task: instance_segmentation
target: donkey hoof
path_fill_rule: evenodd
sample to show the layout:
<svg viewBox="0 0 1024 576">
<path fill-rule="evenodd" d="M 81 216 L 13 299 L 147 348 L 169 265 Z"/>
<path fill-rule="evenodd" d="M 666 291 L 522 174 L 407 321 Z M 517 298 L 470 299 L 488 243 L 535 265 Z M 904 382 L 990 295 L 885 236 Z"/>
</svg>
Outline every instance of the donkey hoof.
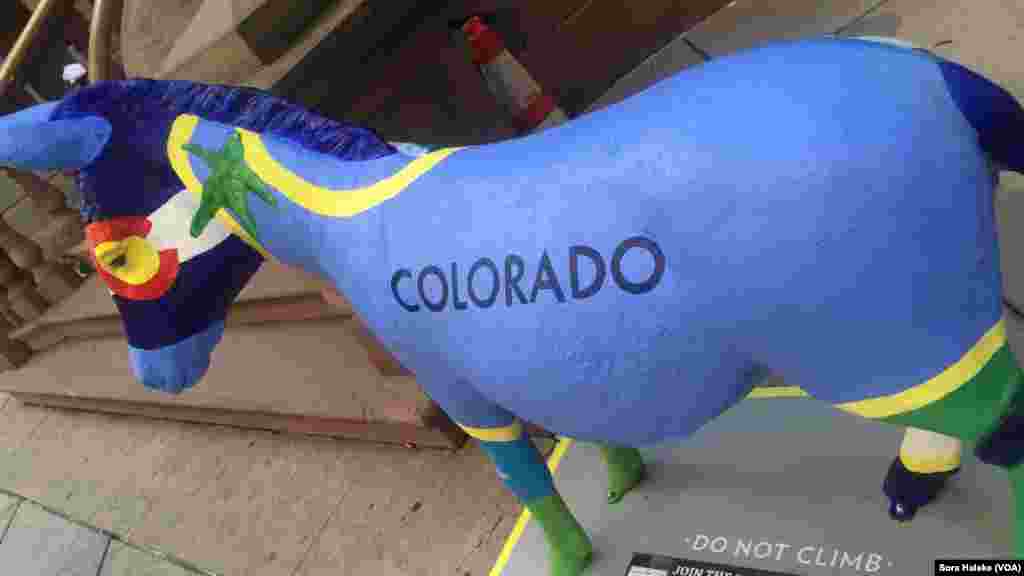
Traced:
<svg viewBox="0 0 1024 576">
<path fill-rule="evenodd" d="M 917 508 L 898 501 L 892 500 L 894 501 L 890 501 L 889 511 L 889 517 L 899 522 L 908 522 L 913 519 L 914 515 L 916 514 Z"/>
</svg>

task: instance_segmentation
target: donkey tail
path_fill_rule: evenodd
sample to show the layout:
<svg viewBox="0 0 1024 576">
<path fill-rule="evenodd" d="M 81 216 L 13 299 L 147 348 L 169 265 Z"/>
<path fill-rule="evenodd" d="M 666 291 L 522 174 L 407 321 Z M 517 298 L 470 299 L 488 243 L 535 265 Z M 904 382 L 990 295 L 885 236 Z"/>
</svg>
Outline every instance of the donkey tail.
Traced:
<svg viewBox="0 0 1024 576">
<path fill-rule="evenodd" d="M 963 114 L 978 134 L 981 147 L 998 167 L 1024 174 L 1024 107 L 1005 89 L 977 73 L 959 64 L 936 57 L 950 94 Z"/>
<path fill-rule="evenodd" d="M 1024 109 L 1008 91 L 984 77 L 958 64 L 939 58 L 938 62 L 950 94 L 961 111 L 978 134 L 979 143 L 996 167 L 1024 174 Z M 1024 318 L 1024 308 L 1004 294 L 1003 303 L 1017 318 Z"/>
</svg>

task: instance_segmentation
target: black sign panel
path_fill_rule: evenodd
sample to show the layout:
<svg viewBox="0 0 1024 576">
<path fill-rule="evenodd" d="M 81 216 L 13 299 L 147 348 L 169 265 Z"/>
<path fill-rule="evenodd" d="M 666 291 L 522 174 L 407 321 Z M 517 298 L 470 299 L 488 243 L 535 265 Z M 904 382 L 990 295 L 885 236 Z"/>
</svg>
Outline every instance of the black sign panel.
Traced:
<svg viewBox="0 0 1024 576">
<path fill-rule="evenodd" d="M 627 570 L 625 576 L 803 576 L 795 573 L 785 573 L 740 566 L 736 566 L 657 555 L 635 553 Z"/>
</svg>

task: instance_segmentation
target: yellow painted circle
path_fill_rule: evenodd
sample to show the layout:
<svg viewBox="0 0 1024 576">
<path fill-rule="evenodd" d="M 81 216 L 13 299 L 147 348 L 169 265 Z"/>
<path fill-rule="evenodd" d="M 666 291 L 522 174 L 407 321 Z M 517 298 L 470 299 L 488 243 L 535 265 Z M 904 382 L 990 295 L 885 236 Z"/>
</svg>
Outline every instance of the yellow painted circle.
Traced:
<svg viewBox="0 0 1024 576">
<path fill-rule="evenodd" d="M 148 282 L 158 273 L 160 266 L 160 257 L 156 249 L 144 238 L 137 236 L 131 236 L 122 240 L 103 242 L 95 248 L 96 260 L 105 271 L 122 281 L 131 285 L 142 285 Z"/>
</svg>

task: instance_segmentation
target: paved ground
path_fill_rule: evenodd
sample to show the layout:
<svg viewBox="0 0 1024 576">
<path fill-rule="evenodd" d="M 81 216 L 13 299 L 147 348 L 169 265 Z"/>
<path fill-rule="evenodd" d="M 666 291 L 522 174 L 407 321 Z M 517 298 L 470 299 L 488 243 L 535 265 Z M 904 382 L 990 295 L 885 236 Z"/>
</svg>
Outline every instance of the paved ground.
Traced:
<svg viewBox="0 0 1024 576">
<path fill-rule="evenodd" d="M 356 574 L 356 567 L 381 575 L 486 575 L 518 513 L 516 502 L 503 490 L 485 456 L 475 447 L 451 453 L 280 434 L 40 408 L 9 400 L 0 410 L 0 489 L 29 498 L 69 517 L 116 535 L 117 539 L 165 551 L 213 574 L 296 575 Z M 0 566 L 7 566 L 6 547 L 0 549 Z M 37 540 L 46 540 L 51 533 L 36 532 Z M 19 575 L 63 573 L 23 571 Z M 160 574 L 139 569 L 128 574 Z"/>
<path fill-rule="evenodd" d="M 14 574 L 50 576 L 198 576 L 207 572 L 189 569 L 187 563 L 166 556 L 157 551 L 147 550 L 120 540 L 117 536 L 69 519 L 62 514 L 16 495 L 0 493 L 0 563 L 6 573 Z"/>
<path fill-rule="evenodd" d="M 189 561 L 191 569 L 209 573 L 278 576 L 373 574 L 377 576 L 486 576 L 518 514 L 520 508 L 500 484 L 484 455 L 474 446 L 453 454 L 207 426 L 28 407 L 0 396 L 0 567 L 17 575 L 179 575 L 195 573 L 179 563 L 146 551 L 159 550 Z M 817 0 L 789 0 L 782 8 L 762 0 L 738 0 L 727 14 L 696 32 L 692 40 L 712 55 L 766 38 L 830 32 L 842 27 L 847 33 L 903 36 L 970 65 L 1003 83 L 1020 97 L 1024 96 L 1024 61 L 1017 57 L 1024 42 L 1024 8 L 1015 0 L 843 0 L 833 14 Z M 682 51 L 649 62 L 645 73 L 654 74 L 681 62 L 694 62 L 693 54 Z M 1007 259 L 1008 285 L 1024 300 L 1024 269 L 1015 257 Z M 1021 191 L 1004 195 L 1004 204 L 1024 197 Z M 1013 226 L 1004 233 L 1004 244 L 1014 237 Z M 1024 178 L 1010 183 L 1024 189 Z"/>
</svg>

